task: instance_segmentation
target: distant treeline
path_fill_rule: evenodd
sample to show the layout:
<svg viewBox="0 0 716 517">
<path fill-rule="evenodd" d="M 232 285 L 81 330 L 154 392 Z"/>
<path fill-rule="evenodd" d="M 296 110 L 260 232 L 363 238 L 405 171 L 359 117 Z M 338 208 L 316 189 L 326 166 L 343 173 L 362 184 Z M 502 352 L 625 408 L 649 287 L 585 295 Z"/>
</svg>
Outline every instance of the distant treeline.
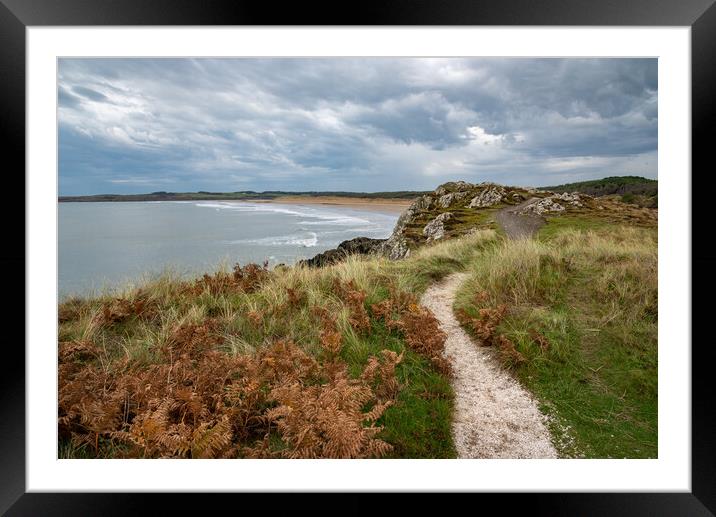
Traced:
<svg viewBox="0 0 716 517">
<path fill-rule="evenodd" d="M 554 186 L 540 187 L 539 190 L 547 190 L 555 192 L 579 192 L 594 196 L 604 196 L 611 195 L 620 196 L 621 201 L 638 205 L 643 207 L 654 208 L 658 207 L 658 181 L 637 176 L 616 176 L 600 179 Z"/>
<path fill-rule="evenodd" d="M 637 194 L 649 196 L 657 194 L 658 182 L 654 180 L 636 176 L 616 176 L 600 179 L 566 184 L 555 186 L 539 187 L 539 190 L 547 190 L 555 192 L 580 192 L 594 196 L 599 196 L 615 194 Z"/>
<path fill-rule="evenodd" d="M 425 191 L 400 191 L 367 193 L 363 192 L 329 191 L 303 191 L 299 192 L 281 191 L 262 191 L 213 192 L 205 191 L 179 193 L 162 191 L 145 194 L 104 194 L 84 196 L 59 196 L 59 202 L 110 202 L 133 201 L 182 201 L 205 200 L 269 200 L 287 196 L 324 197 L 338 197 L 372 199 L 413 199 L 431 192 Z M 658 181 L 636 176 L 616 176 L 600 179 L 539 188 L 539 190 L 547 190 L 555 192 L 579 192 L 594 196 L 621 195 L 624 202 L 636 202 L 644 206 L 656 206 Z"/>
<path fill-rule="evenodd" d="M 409 191 L 377 192 L 373 193 L 337 191 L 333 192 L 325 191 L 306 191 L 302 192 L 272 191 L 257 192 L 253 191 L 223 192 L 211 192 L 205 191 L 182 193 L 159 191 L 146 194 L 130 194 L 126 195 L 116 194 L 104 194 L 85 196 L 59 196 L 59 202 L 111 202 L 134 201 L 181 201 L 204 200 L 269 200 L 287 196 L 324 197 L 339 197 L 373 199 L 412 199 L 428 192 L 422 191 Z"/>
</svg>

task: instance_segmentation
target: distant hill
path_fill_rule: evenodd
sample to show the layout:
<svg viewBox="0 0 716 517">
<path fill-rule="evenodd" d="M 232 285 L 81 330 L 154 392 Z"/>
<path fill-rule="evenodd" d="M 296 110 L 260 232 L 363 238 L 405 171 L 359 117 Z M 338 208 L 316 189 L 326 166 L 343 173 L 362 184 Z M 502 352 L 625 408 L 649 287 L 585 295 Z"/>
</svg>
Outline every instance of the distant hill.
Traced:
<svg viewBox="0 0 716 517">
<path fill-rule="evenodd" d="M 131 194 L 127 195 L 117 194 L 103 194 L 84 196 L 62 196 L 58 198 L 59 202 L 110 202 L 143 201 L 187 201 L 210 200 L 268 200 L 286 196 L 327 197 L 340 197 L 370 199 L 415 199 L 426 192 L 420 191 L 403 191 L 367 193 L 363 192 L 325 191 L 304 191 L 300 192 L 280 191 L 267 191 L 261 192 L 249 191 L 227 192 L 210 192 L 204 191 L 179 193 L 160 191 L 146 194 Z"/>
<path fill-rule="evenodd" d="M 637 176 L 615 176 L 601 179 L 553 186 L 539 187 L 538 190 L 549 191 L 560 193 L 565 192 L 579 192 L 594 196 L 618 196 L 621 201 L 645 207 L 657 207 L 658 181 Z"/>
</svg>

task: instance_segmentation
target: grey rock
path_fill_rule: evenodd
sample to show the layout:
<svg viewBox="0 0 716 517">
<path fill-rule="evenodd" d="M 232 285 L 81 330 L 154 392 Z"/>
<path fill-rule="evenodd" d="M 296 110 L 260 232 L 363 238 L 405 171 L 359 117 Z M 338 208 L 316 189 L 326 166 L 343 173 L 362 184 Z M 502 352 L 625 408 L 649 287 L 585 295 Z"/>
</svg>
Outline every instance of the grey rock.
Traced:
<svg viewBox="0 0 716 517">
<path fill-rule="evenodd" d="M 381 251 L 382 254 L 391 260 L 397 260 L 409 257 L 410 251 L 407 241 L 402 235 L 393 234 L 382 246 Z"/>
<path fill-rule="evenodd" d="M 426 237 L 427 242 L 438 240 L 445 236 L 445 230 L 444 223 L 452 217 L 452 213 L 449 212 L 445 212 L 436 217 L 425 226 L 422 233 Z"/>
<path fill-rule="evenodd" d="M 467 191 L 462 191 L 460 192 L 454 192 L 446 194 L 440 197 L 438 201 L 439 206 L 443 208 L 449 208 L 453 204 L 465 198 L 471 194 Z"/>
<path fill-rule="evenodd" d="M 565 210 L 564 206 L 554 201 L 551 197 L 547 197 L 534 202 L 522 208 L 518 213 L 525 214 L 533 214 L 540 215 L 549 212 L 560 212 Z"/>
<path fill-rule="evenodd" d="M 561 194 L 556 194 L 552 196 L 551 195 L 552 199 L 557 199 L 568 202 L 571 205 L 577 207 L 582 207 L 584 206 L 581 201 L 582 197 L 592 197 L 587 195 L 581 194 L 577 192 L 567 193 L 566 192 Z"/>
<path fill-rule="evenodd" d="M 559 199 L 565 201 L 579 201 L 580 199 L 580 195 L 576 192 L 570 193 L 564 192 L 566 193 L 556 194 L 552 196 L 550 196 L 554 199 Z"/>
<path fill-rule="evenodd" d="M 443 196 L 446 194 L 453 192 L 460 192 L 468 190 L 475 188 L 475 185 L 461 180 L 460 181 L 448 182 L 441 185 L 433 192 L 437 196 Z"/>
<path fill-rule="evenodd" d="M 473 197 L 468 206 L 470 208 L 483 208 L 495 205 L 502 201 L 506 194 L 506 190 L 501 186 L 492 184 L 488 184 L 477 196 Z"/>
<path fill-rule="evenodd" d="M 403 235 L 403 233 L 407 225 L 412 222 L 415 217 L 421 210 L 421 205 L 427 201 L 422 198 L 430 196 L 423 196 L 407 208 L 398 219 L 391 235 L 381 246 L 380 252 L 385 256 L 392 260 L 396 260 L 404 258 L 408 256 L 409 250 L 407 241 Z"/>
<path fill-rule="evenodd" d="M 328 250 L 315 256 L 310 259 L 300 261 L 299 263 L 311 267 L 321 267 L 338 262 L 353 254 L 362 255 L 377 253 L 381 252 L 386 239 L 375 239 L 364 237 L 358 237 L 340 243 L 337 248 Z"/>
<path fill-rule="evenodd" d="M 413 205 L 416 210 L 428 210 L 432 208 L 435 201 L 432 196 L 428 195 L 423 195 L 415 201 Z"/>
</svg>

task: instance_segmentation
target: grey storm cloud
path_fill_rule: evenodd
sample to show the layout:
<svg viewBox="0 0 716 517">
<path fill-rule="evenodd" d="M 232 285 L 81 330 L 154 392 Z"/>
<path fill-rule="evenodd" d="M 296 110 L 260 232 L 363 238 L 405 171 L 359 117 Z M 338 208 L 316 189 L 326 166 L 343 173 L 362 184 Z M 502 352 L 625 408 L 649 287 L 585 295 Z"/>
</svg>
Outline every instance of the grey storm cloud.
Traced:
<svg viewBox="0 0 716 517">
<path fill-rule="evenodd" d="M 430 189 L 447 180 L 490 181 L 536 186 L 609 175 L 632 174 L 657 177 L 657 60 L 651 59 L 397 58 L 391 58 L 77 59 L 60 59 L 58 72 L 60 193 L 143 192 L 154 190 L 347 190 L 362 191 Z"/>
</svg>

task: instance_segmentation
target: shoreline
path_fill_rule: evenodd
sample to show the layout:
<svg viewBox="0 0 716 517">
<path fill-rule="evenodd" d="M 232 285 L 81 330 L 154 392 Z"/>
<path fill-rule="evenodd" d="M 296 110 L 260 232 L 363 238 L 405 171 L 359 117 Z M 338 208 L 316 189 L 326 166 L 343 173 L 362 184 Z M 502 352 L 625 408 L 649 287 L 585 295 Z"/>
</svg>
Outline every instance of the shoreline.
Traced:
<svg viewBox="0 0 716 517">
<path fill-rule="evenodd" d="M 196 202 L 209 201 L 259 203 L 279 203 L 301 205 L 341 206 L 361 210 L 377 210 L 390 213 L 400 214 L 418 198 L 372 198 L 337 196 L 284 195 L 271 198 L 244 198 L 240 199 L 216 197 L 205 197 L 193 199 L 68 199 L 58 198 L 58 203 L 127 202 Z"/>
<path fill-rule="evenodd" d="M 328 196 L 281 196 L 272 199 L 256 200 L 250 201 L 256 203 L 286 203 L 300 205 L 316 205 L 339 206 L 362 210 L 373 210 L 377 209 L 392 213 L 401 213 L 413 203 L 414 199 L 402 199 L 396 198 L 380 199 L 376 199 L 352 197 Z"/>
</svg>

